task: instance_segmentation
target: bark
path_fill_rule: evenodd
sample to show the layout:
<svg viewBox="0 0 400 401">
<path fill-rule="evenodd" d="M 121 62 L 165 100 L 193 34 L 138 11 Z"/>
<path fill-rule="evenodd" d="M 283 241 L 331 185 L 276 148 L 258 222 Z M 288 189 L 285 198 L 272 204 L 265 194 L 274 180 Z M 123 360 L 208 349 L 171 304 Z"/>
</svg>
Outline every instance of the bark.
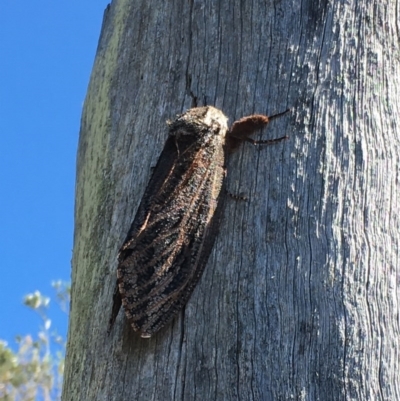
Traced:
<svg viewBox="0 0 400 401">
<path fill-rule="evenodd" d="M 71 311 L 63 395 L 63 401 L 76 400 L 393 400 L 400 399 L 399 370 L 399 249 L 400 225 L 398 209 L 400 147 L 397 118 L 400 112 L 399 5 L 394 1 L 258 0 L 249 1 L 195 0 L 157 1 L 150 0 L 116 0 L 107 8 L 94 67 L 83 112 L 78 155 Z M 191 107 L 193 96 L 223 110 L 233 120 L 255 112 L 271 114 L 293 107 L 292 113 L 273 122 L 258 136 L 264 139 L 287 135 L 291 138 L 283 144 L 258 149 L 246 143 L 228 162 L 228 187 L 233 193 L 246 192 L 247 202 L 228 201 L 220 232 L 205 272 L 183 313 L 151 339 L 141 339 L 133 332 L 121 311 L 111 334 L 106 334 L 116 275 L 116 258 L 167 135 L 166 120 Z"/>
</svg>

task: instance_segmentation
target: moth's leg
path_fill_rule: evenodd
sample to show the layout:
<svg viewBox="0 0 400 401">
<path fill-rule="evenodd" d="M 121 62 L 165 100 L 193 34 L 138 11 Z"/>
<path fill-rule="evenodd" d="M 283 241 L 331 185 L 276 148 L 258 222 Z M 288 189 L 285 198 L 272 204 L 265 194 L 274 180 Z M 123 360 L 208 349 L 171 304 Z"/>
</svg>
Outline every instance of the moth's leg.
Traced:
<svg viewBox="0 0 400 401">
<path fill-rule="evenodd" d="M 245 138 L 244 141 L 248 142 L 254 145 L 264 144 L 269 145 L 274 144 L 283 140 L 285 140 L 289 138 L 288 136 L 284 136 L 282 137 L 273 139 L 265 140 L 255 140 L 251 138 Z"/>
<path fill-rule="evenodd" d="M 115 287 L 113 297 L 113 304 L 111 316 L 109 320 L 109 326 L 108 324 L 107 334 L 110 334 L 111 331 L 116 319 L 122 304 L 121 293 L 120 295 L 119 289 L 118 282 L 117 280 Z"/>
<path fill-rule="evenodd" d="M 191 104 L 191 108 L 195 108 L 198 107 L 198 98 L 193 92 L 191 88 L 192 81 L 192 77 L 190 73 L 188 73 L 186 77 L 186 91 L 189 96 L 190 96 L 192 100 Z"/>
<path fill-rule="evenodd" d="M 243 193 L 235 194 L 226 190 L 226 194 L 231 198 L 238 201 L 247 201 L 248 199 L 248 197 Z"/>
<path fill-rule="evenodd" d="M 291 110 L 290 108 L 284 111 L 271 116 L 268 116 L 268 120 L 271 121 L 271 120 L 279 117 L 282 116 L 290 111 Z"/>
</svg>

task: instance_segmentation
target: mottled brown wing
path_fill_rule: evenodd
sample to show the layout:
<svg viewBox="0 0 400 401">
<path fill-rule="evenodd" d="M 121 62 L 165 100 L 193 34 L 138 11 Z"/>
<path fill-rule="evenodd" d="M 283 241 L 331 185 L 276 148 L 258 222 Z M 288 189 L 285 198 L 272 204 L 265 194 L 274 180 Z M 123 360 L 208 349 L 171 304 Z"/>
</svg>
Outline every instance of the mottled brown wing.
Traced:
<svg viewBox="0 0 400 401">
<path fill-rule="evenodd" d="M 143 337 L 149 337 L 174 317 L 186 303 L 199 279 L 207 262 L 217 234 L 222 210 L 224 177 L 225 149 L 220 143 L 213 143 L 217 137 L 211 135 L 207 143 L 200 143 L 200 139 L 194 136 L 169 136 L 144 195 L 127 237 L 119 253 L 118 280 L 122 303 L 134 330 L 139 331 Z"/>
</svg>

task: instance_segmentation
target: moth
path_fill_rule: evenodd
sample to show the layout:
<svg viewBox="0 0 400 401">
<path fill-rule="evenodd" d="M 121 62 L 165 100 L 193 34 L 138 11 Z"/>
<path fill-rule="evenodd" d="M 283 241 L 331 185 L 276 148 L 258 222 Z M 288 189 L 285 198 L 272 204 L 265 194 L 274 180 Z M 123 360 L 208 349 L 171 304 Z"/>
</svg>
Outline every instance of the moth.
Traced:
<svg viewBox="0 0 400 401">
<path fill-rule="evenodd" d="M 169 123 L 169 135 L 144 194 L 137 212 L 126 238 L 119 252 L 117 274 L 117 289 L 114 295 L 114 304 L 109 330 L 112 326 L 122 303 L 126 314 L 134 330 L 140 333 L 142 338 L 149 338 L 170 321 L 186 304 L 202 274 L 216 238 L 221 220 L 225 194 L 226 160 L 229 153 L 236 150 L 242 142 L 272 144 L 287 138 L 286 136 L 272 140 L 258 141 L 251 139 L 250 135 L 267 124 L 272 119 L 285 114 L 288 110 L 270 117 L 262 115 L 251 115 L 234 122 L 229 130 L 228 119 L 218 108 L 208 106 L 192 108 Z"/>
</svg>

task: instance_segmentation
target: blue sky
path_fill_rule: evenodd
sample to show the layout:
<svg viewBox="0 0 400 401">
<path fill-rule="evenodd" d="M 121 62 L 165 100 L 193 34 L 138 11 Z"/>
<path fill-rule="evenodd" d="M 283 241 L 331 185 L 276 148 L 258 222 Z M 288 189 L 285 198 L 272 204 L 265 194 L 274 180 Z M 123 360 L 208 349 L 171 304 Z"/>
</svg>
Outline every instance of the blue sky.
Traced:
<svg viewBox="0 0 400 401">
<path fill-rule="evenodd" d="M 50 311 L 52 326 L 65 336 L 67 328 L 67 316 L 56 307 L 51 281 L 61 279 L 70 281 L 73 232 L 73 219 L 76 155 L 81 114 L 101 28 L 103 12 L 109 1 L 94 0 L 76 1 L 39 0 L 1 0 L 0 11 L 0 180 L 1 193 L 0 204 L 1 221 L 0 236 L 1 268 L 0 293 L 0 338 L 12 345 L 15 335 L 37 334 L 41 319 L 21 303 L 24 296 L 37 290 L 52 298 L 53 305 Z"/>
</svg>

